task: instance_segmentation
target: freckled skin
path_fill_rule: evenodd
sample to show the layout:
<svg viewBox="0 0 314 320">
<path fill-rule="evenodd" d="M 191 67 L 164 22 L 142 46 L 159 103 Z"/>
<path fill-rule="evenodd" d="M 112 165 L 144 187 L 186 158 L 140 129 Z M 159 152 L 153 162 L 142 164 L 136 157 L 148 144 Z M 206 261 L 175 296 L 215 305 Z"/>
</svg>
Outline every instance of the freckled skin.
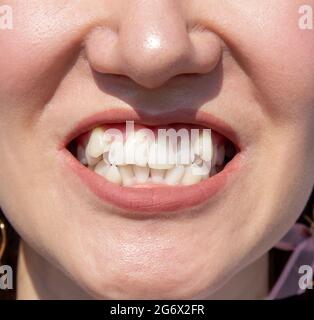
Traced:
<svg viewBox="0 0 314 320">
<path fill-rule="evenodd" d="M 173 0 L 143 1 L 136 0 L 74 1 L 5 0 L 0 3 L 12 6 L 14 15 L 14 30 L 0 30 L 0 149 L 1 155 L 0 178 L 0 205 L 8 218 L 27 244 L 92 296 L 99 298 L 188 298 L 211 295 L 234 274 L 264 254 L 288 231 L 300 214 L 312 189 L 314 180 L 314 31 L 298 29 L 298 7 L 304 3 L 298 0 L 258 1 Z M 123 218 L 89 192 L 73 173 L 66 171 L 57 148 L 68 132 L 81 120 L 110 107 L 135 108 L 157 114 L 182 105 L 198 108 L 224 120 L 236 130 L 246 147 L 245 162 L 238 179 L 205 206 L 199 214 L 170 219 L 138 220 Z M 196 74 L 194 78 L 185 77 L 186 72 Z M 314 7 L 314 1 L 306 2 Z"/>
</svg>

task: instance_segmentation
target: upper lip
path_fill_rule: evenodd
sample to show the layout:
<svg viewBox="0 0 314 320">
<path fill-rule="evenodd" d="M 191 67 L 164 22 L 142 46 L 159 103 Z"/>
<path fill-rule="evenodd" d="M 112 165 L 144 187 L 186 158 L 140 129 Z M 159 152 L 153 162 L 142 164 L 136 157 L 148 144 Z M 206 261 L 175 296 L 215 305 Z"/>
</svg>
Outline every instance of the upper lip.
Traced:
<svg viewBox="0 0 314 320">
<path fill-rule="evenodd" d="M 67 134 L 61 143 L 59 149 L 63 149 L 67 147 L 69 143 L 82 134 L 87 132 L 100 125 L 111 123 L 122 123 L 126 121 L 132 121 L 146 125 L 156 126 L 157 125 L 164 125 L 174 123 L 186 123 L 204 126 L 210 128 L 225 137 L 232 142 L 237 150 L 241 151 L 244 147 L 238 134 L 231 125 L 224 120 L 206 111 L 199 110 L 181 109 L 172 110 L 168 112 L 153 113 L 144 111 L 138 112 L 131 108 L 109 108 L 105 110 L 91 115 L 83 119 L 73 126 L 71 130 Z"/>
</svg>

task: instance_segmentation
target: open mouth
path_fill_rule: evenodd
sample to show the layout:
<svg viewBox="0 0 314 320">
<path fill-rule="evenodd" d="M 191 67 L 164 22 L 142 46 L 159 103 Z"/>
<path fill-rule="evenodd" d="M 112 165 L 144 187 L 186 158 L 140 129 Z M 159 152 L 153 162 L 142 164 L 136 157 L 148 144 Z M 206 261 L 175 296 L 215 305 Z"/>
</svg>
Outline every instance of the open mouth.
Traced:
<svg viewBox="0 0 314 320">
<path fill-rule="evenodd" d="M 95 194 L 105 202 L 132 213 L 138 212 L 142 213 L 177 212 L 203 204 L 224 188 L 232 174 L 240 169 L 242 151 L 240 147 L 235 133 L 229 126 L 207 114 L 199 111 L 190 124 L 185 120 L 193 118 L 181 113 L 182 117 L 177 114 L 157 118 L 150 116 L 146 118 L 137 116 L 134 112 L 122 112 L 117 113 L 107 112 L 87 120 L 76 129 L 62 149 L 65 151 L 66 161 L 74 171 L 89 188 Z"/>
<path fill-rule="evenodd" d="M 72 154 L 79 162 L 90 170 L 112 183 L 126 187 L 138 187 L 169 186 L 180 185 L 185 186 L 197 184 L 221 172 L 224 168 L 234 157 L 237 151 L 233 143 L 225 137 L 210 129 L 200 126 L 174 123 L 164 126 L 143 126 L 130 121 L 125 124 L 119 123 L 99 126 L 79 136 L 70 143 L 69 148 Z"/>
</svg>

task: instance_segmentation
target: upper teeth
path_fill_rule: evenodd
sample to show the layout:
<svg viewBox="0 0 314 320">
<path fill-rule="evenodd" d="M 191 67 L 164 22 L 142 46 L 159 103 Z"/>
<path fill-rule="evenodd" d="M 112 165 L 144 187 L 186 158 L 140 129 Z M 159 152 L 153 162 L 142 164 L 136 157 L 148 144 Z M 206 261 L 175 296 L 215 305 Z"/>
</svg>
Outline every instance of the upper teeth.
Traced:
<svg viewBox="0 0 314 320">
<path fill-rule="evenodd" d="M 98 174 L 104 177 L 109 181 L 120 185 L 127 186 L 138 184 L 143 184 L 148 182 L 161 183 L 172 185 L 178 184 L 189 185 L 197 183 L 216 172 L 215 165 L 222 166 L 225 156 L 225 149 L 223 145 L 218 147 L 213 142 L 211 129 L 206 129 L 202 130 L 201 134 L 189 140 L 189 146 L 185 145 L 179 140 L 176 146 L 157 137 L 155 141 L 140 132 L 136 132 L 128 137 L 125 141 L 118 139 L 106 131 L 101 126 L 92 131 L 84 153 L 84 146 L 78 145 L 77 155 L 79 160 L 82 164 L 87 165 L 91 168 Z"/>
</svg>

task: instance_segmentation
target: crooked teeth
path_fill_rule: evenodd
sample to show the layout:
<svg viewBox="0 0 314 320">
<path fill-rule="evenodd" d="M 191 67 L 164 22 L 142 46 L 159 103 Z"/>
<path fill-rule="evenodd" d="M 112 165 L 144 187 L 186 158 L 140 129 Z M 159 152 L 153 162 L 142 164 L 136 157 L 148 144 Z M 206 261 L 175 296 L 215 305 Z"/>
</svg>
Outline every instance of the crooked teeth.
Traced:
<svg viewBox="0 0 314 320">
<path fill-rule="evenodd" d="M 110 135 L 105 132 L 103 126 L 92 130 L 86 148 L 80 144 L 77 149 L 77 158 L 82 164 L 86 165 L 96 173 L 104 177 L 109 181 L 120 185 L 127 186 L 150 183 L 173 185 L 190 185 L 195 184 L 221 171 L 224 161 L 226 152 L 224 145 L 217 146 L 212 137 L 212 133 L 210 129 L 201 130 L 199 135 L 193 140 L 193 136 L 186 145 L 183 141 L 178 142 L 177 149 L 171 140 L 157 137 L 157 141 L 140 131 L 135 132 L 134 135 L 130 135 L 124 143 L 122 139 L 116 139 L 116 135 Z"/>
<path fill-rule="evenodd" d="M 124 155 L 124 145 L 122 141 L 117 140 L 113 142 L 112 143 L 109 151 L 108 158 L 110 164 L 117 165 L 126 165 L 126 163 Z"/>
<path fill-rule="evenodd" d="M 91 133 L 91 135 L 88 143 L 86 148 L 86 152 L 89 156 L 93 158 L 97 158 L 103 154 L 105 152 L 109 150 L 110 144 L 110 137 L 106 136 L 103 128 L 99 127 L 94 129 Z"/>
<path fill-rule="evenodd" d="M 85 155 L 86 161 L 89 167 L 93 167 L 98 164 L 99 161 L 101 161 L 101 156 L 96 158 L 92 157 L 86 152 Z"/>
</svg>

